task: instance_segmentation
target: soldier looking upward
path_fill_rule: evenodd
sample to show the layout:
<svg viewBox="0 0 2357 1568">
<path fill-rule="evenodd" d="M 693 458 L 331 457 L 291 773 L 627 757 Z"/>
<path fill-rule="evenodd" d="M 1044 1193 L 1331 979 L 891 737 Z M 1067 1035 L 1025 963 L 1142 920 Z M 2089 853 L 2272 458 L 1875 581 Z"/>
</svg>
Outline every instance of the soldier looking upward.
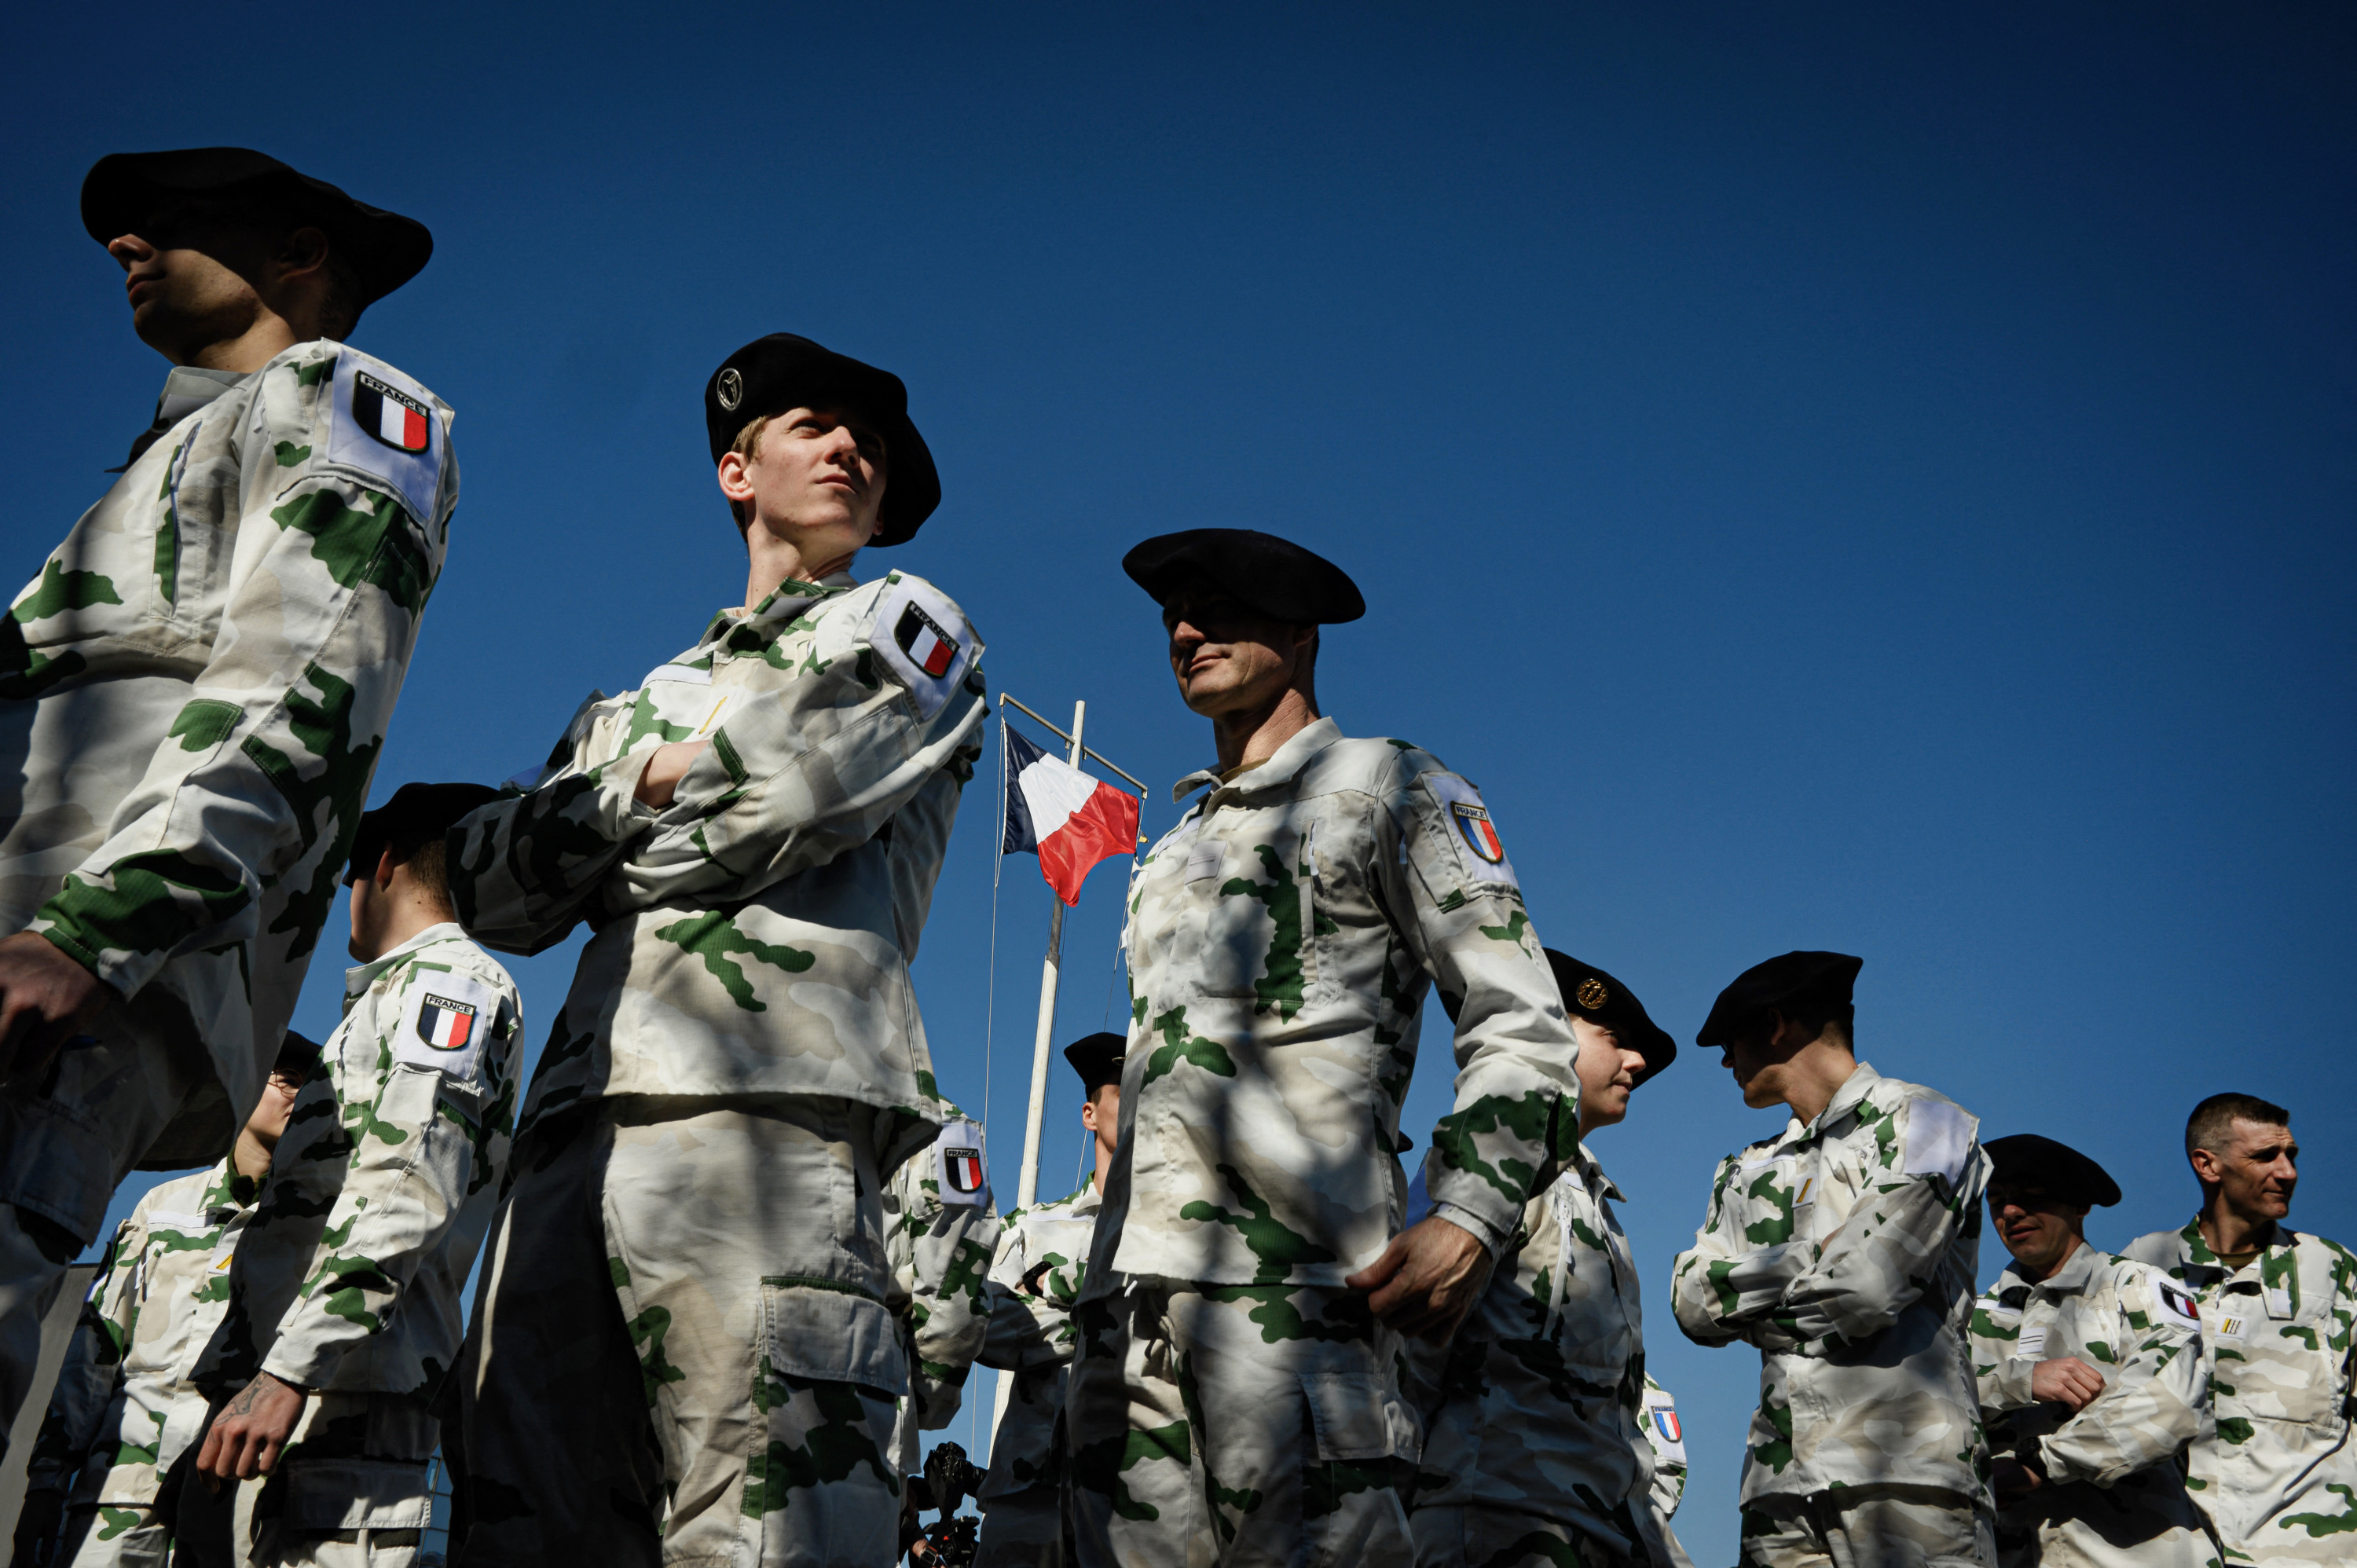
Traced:
<svg viewBox="0 0 2357 1568">
<path fill-rule="evenodd" d="M 2283 1108 L 2250 1094 L 2223 1093 L 2203 1100 L 2189 1118 L 2184 1146 L 2203 1196 L 2201 1210 L 2180 1231 L 2147 1233 L 2126 1249 L 2126 1256 L 2159 1268 L 2200 1300 L 2211 1380 L 2212 1427 L 2190 1449 L 2188 1485 L 2215 1526 L 2235 1568 L 2288 1568 L 2292 1564 L 2347 1563 L 2357 1548 L 2357 1394 L 2352 1391 L 2357 1363 L 2357 1259 L 2347 1247 L 2286 1224 L 2298 1177 L 2298 1146 Z"/>
<path fill-rule="evenodd" d="M 1365 602 L 1342 571 L 1297 544 L 1250 530 L 1204 529 L 1146 541 L 1125 557 L 1124 569 L 1160 605 L 1168 665 L 1189 710 L 1210 720 L 1217 763 L 1178 782 L 1177 797 L 1204 792 L 1134 874 L 1127 951 L 1132 996 L 1118 1139 L 1076 1317 L 1080 1341 L 1065 1412 L 1079 1561 L 1092 1565 L 1297 1561 L 1405 1563 L 1413 1554 L 1405 1510 L 1419 1434 L 1394 1372 L 1403 1334 L 1445 1338 L 1473 1304 L 1529 1200 L 1577 1156 L 1577 1048 L 1505 851 L 1476 787 L 1405 741 L 1349 738 L 1318 709 L 1314 677 L 1323 626 L 1358 618 Z M 1405 1230 L 1398 1122 L 1427 985 L 1437 985 L 1455 1015 L 1456 1104 L 1431 1138 L 1430 1216 Z"/>
<path fill-rule="evenodd" d="M 504 950 L 538 951 L 586 919 L 594 929 L 527 1096 L 512 1188 L 482 1276 L 461 1401 L 469 1502 L 457 1563 L 889 1563 L 897 1554 L 900 1483 L 889 1452 L 898 1398 L 910 1391 L 880 1194 L 903 1162 L 928 1150 L 953 1112 L 940 1096 L 909 975 L 985 709 L 980 642 L 958 606 L 923 579 L 895 571 L 863 585 L 848 574 L 860 550 L 908 541 L 940 501 L 940 483 L 897 376 L 780 333 L 747 344 L 717 367 L 704 390 L 710 456 L 748 553 L 743 596 L 628 693 L 584 703 L 535 782 L 460 824 L 450 848 L 457 908 L 469 932 Z"/>
<path fill-rule="evenodd" d="M 1863 961 L 1837 953 L 1802 950 L 1770 960 L 1740 974 L 1717 998 L 1695 1042 L 1720 1050 L 1748 1106 L 1788 1108 L 1787 1129 L 1727 1157 L 1717 1170 L 1704 1229 L 1674 1265 L 1673 1306 L 1683 1331 L 1700 1345 L 1748 1341 L 1762 1353 L 1761 1402 L 1751 1424 L 1740 1487 L 1742 1562 L 1757 1568 L 1813 1568 L 1833 1563 L 1993 1568 L 1995 1557 L 1986 1448 L 1965 1337 L 1975 1296 L 1980 1197 L 1988 1169 L 1973 1117 L 1933 1090 L 1882 1076 L 1854 1055 L 1852 986 Z"/>
<path fill-rule="evenodd" d="M 2181 1455 L 2209 1418 L 2209 1395 L 2196 1303 L 2158 1270 L 2087 1246 L 2083 1229 L 2090 1208 L 2118 1203 L 2120 1188 L 2094 1160 L 2068 1146 L 2035 1134 L 2016 1134 L 1984 1144 L 1993 1166 L 1986 1195 L 1992 1222 L 2014 1261 L 1976 1304 L 1970 1337 L 1992 1456 L 2000 1568 L 2037 1568 L 2040 1563 L 2104 1568 L 2205 1568 L 2222 1560 L 2184 1485 Z"/>
<path fill-rule="evenodd" d="M 0 1431 L 27 1396 L 39 1342 L 36 1305 L 68 1262 L 94 1240 L 115 1187 L 131 1168 L 181 1169 L 220 1159 L 262 1092 L 330 906 L 446 544 L 457 485 L 447 406 L 401 372 L 342 343 L 364 308 L 414 276 L 432 250 L 426 229 L 244 148 L 203 148 L 103 157 L 81 194 L 84 227 L 124 271 L 133 330 L 175 366 L 120 478 L 74 526 L 0 619 L 0 777 L 20 779 L 0 808 Z"/>
</svg>

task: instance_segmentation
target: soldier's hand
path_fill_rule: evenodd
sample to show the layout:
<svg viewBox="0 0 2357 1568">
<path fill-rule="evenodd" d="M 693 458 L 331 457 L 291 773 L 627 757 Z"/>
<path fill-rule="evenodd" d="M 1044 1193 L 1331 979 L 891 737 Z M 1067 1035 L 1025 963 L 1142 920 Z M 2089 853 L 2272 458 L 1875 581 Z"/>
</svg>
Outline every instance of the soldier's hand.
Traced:
<svg viewBox="0 0 2357 1568">
<path fill-rule="evenodd" d="M 655 749 L 636 787 L 635 799 L 660 811 L 673 805 L 678 785 L 693 763 L 711 744 L 706 740 L 669 743 Z"/>
<path fill-rule="evenodd" d="M 32 1568 L 46 1563 L 63 1517 L 64 1498 L 62 1492 L 47 1487 L 27 1491 L 21 1507 L 14 1534 L 13 1562 Z"/>
<path fill-rule="evenodd" d="M 231 1399 L 212 1422 L 198 1457 L 197 1467 L 217 1491 L 220 1483 L 267 1475 L 274 1466 L 303 1411 L 306 1394 L 264 1371 Z"/>
<path fill-rule="evenodd" d="M 1344 1281 L 1347 1287 L 1370 1291 L 1369 1306 L 1376 1317 L 1398 1333 L 1437 1341 L 1445 1340 L 1478 1300 L 1492 1266 L 1490 1253 L 1479 1238 L 1443 1217 L 1435 1215 L 1394 1237 L 1376 1261 Z"/>
<path fill-rule="evenodd" d="M 2040 1362 L 2033 1369 L 2031 1382 L 2032 1398 L 2041 1402 L 2065 1403 L 2074 1413 L 2104 1392 L 2104 1384 L 2102 1375 L 2085 1363 L 2072 1357 Z"/>
<path fill-rule="evenodd" d="M 38 933 L 19 932 L 0 940 L 0 1076 L 20 1071 L 38 1072 L 102 1003 L 105 993 L 102 984 L 84 966 Z"/>
<path fill-rule="evenodd" d="M 2038 1489 L 2044 1484 L 2042 1477 L 2035 1470 L 2012 1456 L 1999 1456 L 1993 1461 L 1991 1478 L 1992 1488 L 2001 1502 L 2009 1502 Z"/>
</svg>

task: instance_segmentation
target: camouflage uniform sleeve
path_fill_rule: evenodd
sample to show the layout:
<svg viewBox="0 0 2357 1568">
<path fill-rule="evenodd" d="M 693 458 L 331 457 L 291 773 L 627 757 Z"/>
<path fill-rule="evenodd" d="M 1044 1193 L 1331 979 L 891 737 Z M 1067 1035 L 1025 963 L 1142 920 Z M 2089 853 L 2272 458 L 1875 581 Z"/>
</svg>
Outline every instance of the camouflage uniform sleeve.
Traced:
<svg viewBox="0 0 2357 1568">
<path fill-rule="evenodd" d="M 1672 1447 L 1651 1415 L 1653 1404 L 1669 1401 L 1667 1392 L 1650 1372 L 1644 1377 L 1644 1387 L 1649 1396 L 1659 1396 L 1659 1401 L 1648 1397 L 1644 1432 L 1655 1461 L 1650 1499 L 1659 1517 L 1665 1521 L 1673 1518 L 1679 1508 L 1686 1486 L 1688 1468 L 1681 1433 L 1675 1448 Z"/>
<path fill-rule="evenodd" d="M 988 1316 L 984 1346 L 977 1359 L 985 1366 L 1011 1372 L 1041 1369 L 1069 1361 L 1073 1352 L 1070 1311 L 1086 1260 L 1032 1256 L 1029 1232 L 1021 1221 L 1026 1210 L 1017 1210 L 1005 1220 L 986 1283 Z M 1026 1275 L 1039 1272 L 1036 1289 L 1025 1289 Z"/>
<path fill-rule="evenodd" d="M 1433 1211 L 1470 1231 L 1494 1254 L 1512 1239 L 1524 1205 L 1555 1179 L 1577 1148 L 1577 1047 L 1557 988 L 1509 868 L 1479 862 L 1450 822 L 1453 808 L 1480 799 L 1464 780 L 1436 769 L 1417 775 L 1392 799 L 1389 815 L 1396 845 L 1379 845 L 1384 895 L 1407 950 L 1455 1004 L 1456 1093 L 1453 1110 L 1437 1124 L 1426 1169 Z"/>
<path fill-rule="evenodd" d="M 2211 1404 L 2198 1319 L 2170 1310 L 2158 1294 L 2156 1272 L 2127 1263 L 2117 1274 L 2118 1324 L 2115 1338 L 2085 1345 L 2107 1382 L 2103 1393 L 2040 1443 L 2049 1478 L 2058 1483 L 2083 1481 L 2107 1487 L 2135 1472 L 2174 1458 L 2190 1445 L 2206 1423 Z"/>
<path fill-rule="evenodd" d="M 373 1102 L 343 1108 L 350 1148 L 343 1184 L 328 1214 L 308 1273 L 279 1325 L 262 1369 L 298 1389 L 324 1386 L 348 1354 L 387 1326 L 403 1294 L 473 1193 L 500 1179 L 512 1131 L 513 1085 L 504 1066 L 520 1027 L 520 1006 L 511 983 L 501 983 L 496 1018 L 471 1070 L 464 1077 L 397 1056 L 394 1038 L 380 1036 L 380 1068 Z M 411 964 L 392 1004 L 394 1032 L 404 1027 L 422 991 L 438 983 L 448 972 Z"/>
<path fill-rule="evenodd" d="M 935 1430 L 946 1426 L 961 1407 L 963 1388 L 984 1341 L 989 1310 L 985 1279 L 1000 1230 L 1000 1219 L 987 1203 L 944 1203 L 939 1197 L 930 1149 L 905 1162 L 892 1178 L 900 1211 L 887 1245 L 911 1343 L 911 1389 L 920 1430 Z"/>
<path fill-rule="evenodd" d="M 1697 1233 L 1695 1246 L 1675 1258 L 1671 1305 L 1683 1333 L 1696 1343 L 1715 1347 L 1751 1337 L 1758 1323 L 1781 1304 L 1792 1282 L 1807 1262 L 1807 1247 L 1783 1244 L 1763 1246 L 1730 1233 L 1733 1222 L 1727 1201 L 1730 1183 L 1742 1179 L 1739 1155 L 1724 1158 L 1716 1174 L 1705 1225 Z"/>
<path fill-rule="evenodd" d="M 585 913 L 614 914 L 712 897 L 742 899 L 866 843 L 944 771 L 960 784 L 972 771 L 986 690 L 975 667 L 928 714 L 888 660 L 873 657 L 864 644 L 757 698 L 724 722 L 678 784 L 673 805 L 659 811 L 634 799 L 652 747 L 594 767 L 569 766 L 511 800 L 485 807 L 452 831 L 450 881 L 457 912 L 469 935 L 500 949 L 532 953 L 560 940 Z"/>
<path fill-rule="evenodd" d="M 176 475 L 175 510 L 210 509 L 234 553 L 220 636 L 139 783 L 118 807 L 107 838 L 42 907 L 30 926 L 124 997 L 137 993 L 172 957 L 237 940 L 240 918 L 282 877 L 306 877 L 280 919 L 302 929 L 294 955 L 305 955 L 328 915 L 441 556 L 439 533 L 455 497 L 455 468 L 447 472 L 435 519 L 414 519 L 398 499 L 324 467 L 330 413 L 321 412 L 331 362 L 280 362 L 268 367 L 235 475 Z"/>
<path fill-rule="evenodd" d="M 2019 1324 L 2005 1325 L 1996 1319 L 1996 1296 L 1994 1290 L 1983 1294 L 1975 1303 L 1967 1337 L 1979 1403 L 1986 1414 L 2025 1408 L 2035 1402 L 2029 1380 L 2035 1363 L 2014 1355 L 2019 1336 Z"/>
<path fill-rule="evenodd" d="M 138 1272 L 145 1243 L 144 1207 L 119 1225 L 83 1305 L 28 1460 L 26 1479 L 27 1490 L 66 1489 L 100 1438 L 104 1419 L 122 1380 L 122 1364 L 136 1326 Z"/>
<path fill-rule="evenodd" d="M 1781 1305 L 1755 1322 L 1749 1338 L 1765 1351 L 1819 1356 L 1861 1343 L 1889 1326 L 1930 1288 L 1960 1233 L 1974 1219 L 1986 1161 L 1975 1144 L 1967 1151 L 1964 1167 L 1974 1178 L 1953 1180 L 1939 1171 L 1908 1174 L 1895 1167 L 1874 1179 L 1875 1190 L 1854 1208 L 1836 1231 L 1815 1249 L 1814 1260 L 1787 1286 Z M 1904 1127 L 1884 1147 L 1882 1158 L 1893 1167 L 1904 1139 Z M 1926 1102 L 1918 1100 L 1910 1105 L 1910 1116 Z"/>
</svg>

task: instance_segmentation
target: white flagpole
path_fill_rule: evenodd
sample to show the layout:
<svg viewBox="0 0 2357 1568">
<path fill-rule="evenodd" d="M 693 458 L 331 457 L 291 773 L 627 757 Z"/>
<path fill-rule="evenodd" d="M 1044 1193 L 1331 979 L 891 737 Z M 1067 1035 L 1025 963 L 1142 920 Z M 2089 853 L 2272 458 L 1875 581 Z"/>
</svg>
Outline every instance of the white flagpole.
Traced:
<svg viewBox="0 0 2357 1568">
<path fill-rule="evenodd" d="M 1065 906 L 1060 897 L 1052 895 L 1053 908 L 1041 982 L 1027 1115 L 1025 1149 L 1018 1179 L 1017 1208 L 1029 1208 L 1036 1199 L 1060 974 L 1060 939 Z M 1076 702 L 1066 761 L 1077 768 L 1082 761 L 1085 702 Z M 1012 1375 L 1003 1371 L 997 1375 L 994 1433 L 1004 1417 L 1011 1395 Z"/>
</svg>

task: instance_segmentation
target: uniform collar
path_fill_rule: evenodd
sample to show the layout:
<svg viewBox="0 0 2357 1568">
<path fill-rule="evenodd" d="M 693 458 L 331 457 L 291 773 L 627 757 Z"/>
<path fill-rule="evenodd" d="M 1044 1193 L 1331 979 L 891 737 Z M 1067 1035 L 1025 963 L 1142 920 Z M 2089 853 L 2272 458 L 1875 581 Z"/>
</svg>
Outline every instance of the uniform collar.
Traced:
<svg viewBox="0 0 2357 1568">
<path fill-rule="evenodd" d="M 385 971 L 424 948 L 450 940 L 464 940 L 464 929 L 457 923 L 445 921 L 426 928 L 371 962 L 351 967 L 347 970 L 346 1006 L 366 992 Z"/>
<path fill-rule="evenodd" d="M 1343 737 L 1337 723 L 1329 717 L 1320 717 L 1288 739 L 1265 762 L 1239 775 L 1232 783 L 1222 786 L 1218 768 L 1200 769 L 1181 779 L 1172 789 L 1173 802 L 1183 801 L 1192 792 L 1208 785 L 1215 787 L 1202 804 L 1207 809 L 1243 794 L 1265 792 L 1288 785 L 1311 757 Z"/>
<path fill-rule="evenodd" d="M 750 609 L 740 607 L 716 610 L 699 641 L 699 647 L 716 641 L 733 629 L 745 628 L 761 632 L 763 640 L 808 612 L 814 604 L 859 585 L 857 580 L 846 571 L 829 575 L 816 583 L 787 578 Z"/>
<path fill-rule="evenodd" d="M 1786 1141 L 1796 1141 L 1804 1137 L 1826 1135 L 1846 1116 L 1866 1099 L 1873 1085 L 1881 1081 L 1880 1075 L 1867 1063 L 1861 1061 L 1813 1122 L 1804 1124 L 1796 1116 L 1790 1119 L 1784 1137 Z"/>
<path fill-rule="evenodd" d="M 150 427 L 136 438 L 123 467 L 107 471 L 119 472 L 126 469 L 179 422 L 260 372 L 237 372 L 177 365 L 168 372 Z"/>
<path fill-rule="evenodd" d="M 1994 1288 L 2000 1297 L 2012 1290 L 2052 1295 L 2083 1293 L 2094 1279 L 2100 1253 L 2097 1249 L 2083 1241 L 2060 1268 L 2041 1281 L 2031 1282 L 2020 1277 L 2016 1264 L 2009 1262 Z"/>
<path fill-rule="evenodd" d="M 2209 1246 L 2201 1233 L 2198 1213 L 2179 1234 L 2179 1255 L 2185 1264 L 2219 1270 L 2222 1273 L 2228 1273 L 2223 1262 Z M 2262 1267 L 2270 1260 L 2293 1251 L 2298 1242 L 2298 1233 L 2285 1222 L 2277 1221 L 2274 1229 L 2273 1237 L 2246 1267 Z"/>
<path fill-rule="evenodd" d="M 1590 1191 L 1616 1202 L 1627 1202 L 1625 1196 L 1607 1174 L 1583 1141 L 1577 1149 L 1573 1168 Z"/>
</svg>

